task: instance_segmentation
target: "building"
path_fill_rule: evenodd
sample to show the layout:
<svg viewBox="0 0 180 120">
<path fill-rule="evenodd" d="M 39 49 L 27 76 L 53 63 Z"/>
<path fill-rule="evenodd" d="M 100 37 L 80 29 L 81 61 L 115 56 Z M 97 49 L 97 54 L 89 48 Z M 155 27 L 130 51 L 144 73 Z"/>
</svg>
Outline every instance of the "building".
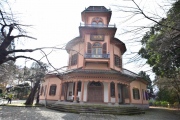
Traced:
<svg viewBox="0 0 180 120">
<path fill-rule="evenodd" d="M 114 37 L 117 29 L 115 25 L 110 25 L 109 23 L 111 18 L 112 10 L 107 9 L 103 6 L 90 6 L 81 13 L 83 24 L 80 24 L 79 29 L 80 35 L 67 43 L 66 48 L 67 52 L 69 55 L 69 62 L 67 71 L 61 74 L 52 74 L 46 75 L 45 80 L 41 87 L 40 94 L 40 103 L 44 103 L 46 101 L 49 105 L 58 101 L 77 102 L 85 104 L 88 103 L 102 103 L 116 105 L 127 104 L 125 105 L 133 104 L 134 105 L 148 107 L 147 95 L 146 91 L 148 82 L 144 80 L 136 74 L 132 72 L 122 68 L 122 55 L 126 52 L 126 47 L 124 43 L 117 38 Z"/>
</svg>

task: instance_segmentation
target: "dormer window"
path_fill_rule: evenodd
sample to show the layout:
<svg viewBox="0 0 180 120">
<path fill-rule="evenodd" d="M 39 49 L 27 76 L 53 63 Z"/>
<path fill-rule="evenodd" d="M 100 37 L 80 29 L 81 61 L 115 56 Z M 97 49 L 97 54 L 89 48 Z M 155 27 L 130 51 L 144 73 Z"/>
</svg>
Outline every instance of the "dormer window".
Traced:
<svg viewBox="0 0 180 120">
<path fill-rule="evenodd" d="M 94 26 L 98 26 L 100 27 L 104 26 L 104 24 L 102 18 L 96 17 L 97 18 L 93 18 L 91 23 L 93 27 Z"/>
</svg>

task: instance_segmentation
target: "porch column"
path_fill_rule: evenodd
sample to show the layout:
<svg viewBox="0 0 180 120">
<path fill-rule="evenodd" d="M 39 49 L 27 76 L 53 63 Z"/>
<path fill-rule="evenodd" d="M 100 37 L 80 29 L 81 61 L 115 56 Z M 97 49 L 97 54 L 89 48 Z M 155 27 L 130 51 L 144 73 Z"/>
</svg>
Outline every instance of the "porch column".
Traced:
<svg viewBox="0 0 180 120">
<path fill-rule="evenodd" d="M 108 84 L 108 103 L 111 103 L 111 95 L 110 88 L 111 90 L 110 85 L 110 81 Z"/>
<path fill-rule="evenodd" d="M 63 92 L 64 97 L 64 101 L 67 101 L 67 83 L 63 83 L 64 88 L 63 86 L 64 91 L 63 89 L 64 94 Z"/>
<path fill-rule="evenodd" d="M 116 82 L 115 85 L 115 104 L 118 105 L 118 87 Z"/>
<path fill-rule="evenodd" d="M 128 89 L 129 87 L 129 102 L 131 105 L 131 88 L 129 84 Z"/>
<path fill-rule="evenodd" d="M 81 81 L 81 102 L 83 102 L 84 90 L 84 81 Z"/>
<path fill-rule="evenodd" d="M 76 102 L 77 94 L 77 80 L 75 83 L 75 88 L 74 97 L 74 101 L 72 102 Z"/>
<path fill-rule="evenodd" d="M 59 101 L 61 101 L 62 89 L 62 84 L 64 83 L 60 83 L 60 87 L 59 96 Z"/>
</svg>

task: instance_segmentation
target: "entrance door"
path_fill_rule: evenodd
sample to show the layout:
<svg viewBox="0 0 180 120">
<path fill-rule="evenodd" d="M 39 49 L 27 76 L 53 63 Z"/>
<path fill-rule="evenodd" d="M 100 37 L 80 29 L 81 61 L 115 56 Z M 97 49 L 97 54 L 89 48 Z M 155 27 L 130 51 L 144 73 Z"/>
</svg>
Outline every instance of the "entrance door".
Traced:
<svg viewBox="0 0 180 120">
<path fill-rule="evenodd" d="M 103 102 L 103 87 L 101 83 L 99 82 L 91 82 L 88 87 L 88 102 Z"/>
</svg>

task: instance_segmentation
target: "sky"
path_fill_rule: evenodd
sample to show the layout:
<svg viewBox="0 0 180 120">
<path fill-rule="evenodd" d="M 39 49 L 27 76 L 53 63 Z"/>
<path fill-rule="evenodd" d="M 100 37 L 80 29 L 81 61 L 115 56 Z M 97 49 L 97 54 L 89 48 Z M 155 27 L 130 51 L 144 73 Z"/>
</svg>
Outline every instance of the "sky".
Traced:
<svg viewBox="0 0 180 120">
<path fill-rule="evenodd" d="M 138 34 L 142 36 L 145 33 L 134 33 L 122 34 L 132 27 L 129 26 L 142 26 L 153 25 L 152 21 L 145 19 L 140 15 L 136 17 L 131 19 L 126 17 L 131 14 L 126 12 L 122 12 L 118 10 L 117 5 L 124 6 L 134 6 L 131 0 L 63 0 L 65 1 L 59 0 L 12 0 L 10 4 L 12 10 L 15 16 L 20 22 L 20 23 L 28 25 L 32 25 L 31 27 L 25 28 L 30 36 L 37 38 L 37 40 L 29 39 L 22 39 L 16 41 L 17 47 L 15 48 L 27 49 L 45 47 L 54 47 L 52 46 L 60 47 L 64 46 L 67 42 L 78 36 L 79 36 L 79 30 L 78 28 L 80 24 L 81 20 L 81 12 L 89 6 L 104 6 L 108 9 L 112 9 L 112 15 L 111 19 L 110 24 L 116 24 L 118 30 L 117 31 L 115 36 L 125 43 L 127 48 L 127 51 L 123 58 L 124 65 L 123 67 L 136 73 L 137 73 L 141 70 L 147 70 L 150 68 L 146 65 L 144 68 L 138 67 L 137 63 L 127 64 L 128 59 L 134 55 L 127 55 L 133 52 L 137 52 L 141 46 L 139 42 L 132 42 L 132 40 L 128 40 Z M 165 11 L 156 10 L 161 6 L 156 3 L 162 3 L 163 0 L 158 0 L 158 2 L 155 0 L 135 0 L 141 7 L 144 11 L 151 15 L 155 14 L 159 16 L 165 16 Z M 67 65 L 68 59 L 68 53 L 64 50 L 56 50 L 51 53 L 48 57 L 53 66 L 57 68 Z M 41 58 L 42 53 L 38 52 L 33 53 L 22 53 L 25 55 L 30 56 L 37 59 Z M 25 61 L 21 59 L 17 60 L 17 64 L 24 65 Z M 47 54 L 51 50 L 46 50 Z M 42 61 L 47 62 L 47 60 L 45 59 Z M 30 63 L 25 64 L 31 64 Z"/>
</svg>

